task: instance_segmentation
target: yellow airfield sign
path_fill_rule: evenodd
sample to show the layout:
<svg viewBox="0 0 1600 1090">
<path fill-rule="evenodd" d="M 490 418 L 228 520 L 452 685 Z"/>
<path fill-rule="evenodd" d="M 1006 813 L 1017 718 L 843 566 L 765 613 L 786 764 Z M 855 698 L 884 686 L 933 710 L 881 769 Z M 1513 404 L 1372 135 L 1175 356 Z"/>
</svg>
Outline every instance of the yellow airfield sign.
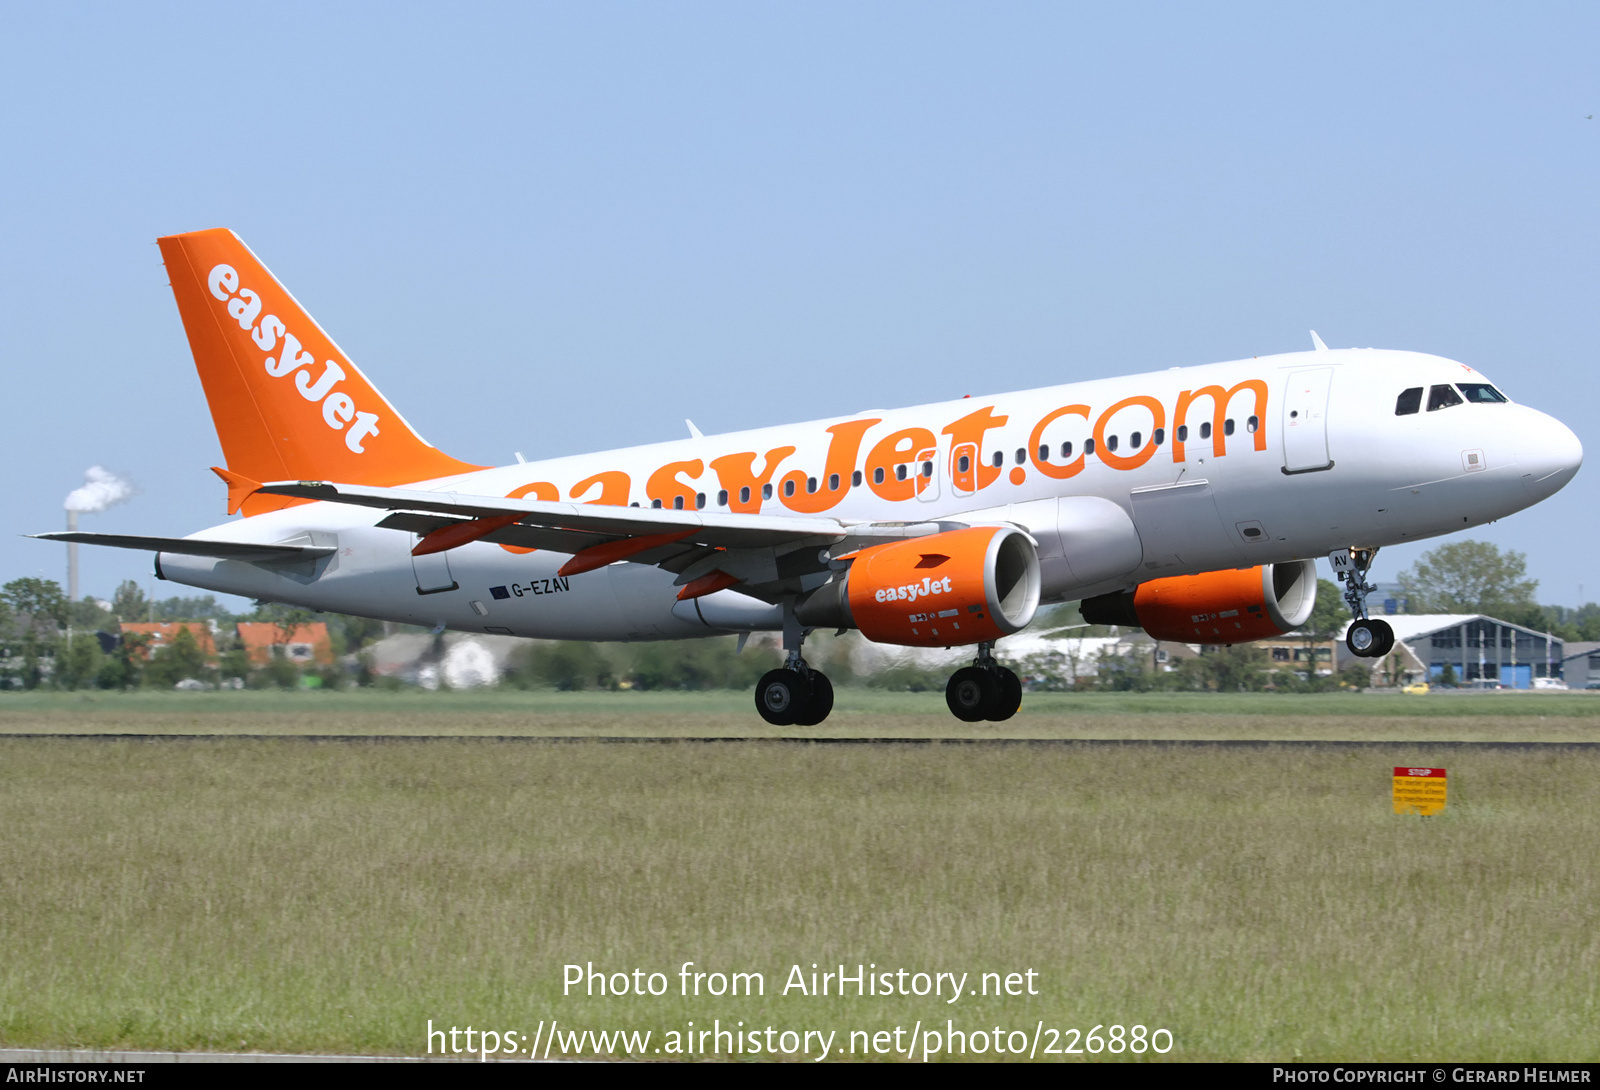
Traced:
<svg viewBox="0 0 1600 1090">
<path fill-rule="evenodd" d="M 1447 781 L 1446 770 L 1442 768 L 1404 767 L 1394 767 L 1393 772 L 1393 806 L 1395 814 L 1416 814 L 1428 816 L 1444 811 L 1447 799 Z"/>
</svg>

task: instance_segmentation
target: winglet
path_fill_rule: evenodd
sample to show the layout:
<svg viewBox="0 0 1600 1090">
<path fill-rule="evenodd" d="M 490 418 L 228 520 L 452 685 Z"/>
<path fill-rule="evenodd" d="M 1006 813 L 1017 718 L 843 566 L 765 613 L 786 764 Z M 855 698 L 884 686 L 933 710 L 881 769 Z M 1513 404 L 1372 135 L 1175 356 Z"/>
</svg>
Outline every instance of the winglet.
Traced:
<svg viewBox="0 0 1600 1090">
<path fill-rule="evenodd" d="M 1315 350 L 1319 352 L 1325 352 L 1329 350 L 1326 345 L 1315 330 L 1311 330 L 1310 334 Z"/>
<path fill-rule="evenodd" d="M 703 438 L 703 434 L 691 419 L 686 418 L 685 423 L 693 439 L 699 439 Z"/>
<path fill-rule="evenodd" d="M 238 513 L 245 501 L 261 487 L 261 483 L 242 474 L 224 468 L 212 466 L 212 471 L 222 479 L 228 486 L 227 514 L 231 516 Z"/>
</svg>

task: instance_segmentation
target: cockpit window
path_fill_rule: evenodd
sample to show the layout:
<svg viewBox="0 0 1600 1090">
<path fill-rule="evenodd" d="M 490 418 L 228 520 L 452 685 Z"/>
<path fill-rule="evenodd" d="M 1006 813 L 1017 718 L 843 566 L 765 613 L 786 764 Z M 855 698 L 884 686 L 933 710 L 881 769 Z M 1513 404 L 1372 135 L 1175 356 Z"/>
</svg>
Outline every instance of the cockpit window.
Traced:
<svg viewBox="0 0 1600 1090">
<path fill-rule="evenodd" d="M 1430 412 L 1444 408 L 1463 404 L 1463 398 L 1449 385 L 1435 385 L 1430 388 L 1427 409 Z"/>
<path fill-rule="evenodd" d="M 1423 387 L 1405 389 L 1396 400 L 1395 415 L 1400 416 L 1415 414 L 1420 411 Z"/>
<path fill-rule="evenodd" d="M 1507 402 L 1507 398 L 1491 385 L 1484 383 L 1458 383 L 1457 387 L 1469 403 L 1502 403 Z"/>
</svg>

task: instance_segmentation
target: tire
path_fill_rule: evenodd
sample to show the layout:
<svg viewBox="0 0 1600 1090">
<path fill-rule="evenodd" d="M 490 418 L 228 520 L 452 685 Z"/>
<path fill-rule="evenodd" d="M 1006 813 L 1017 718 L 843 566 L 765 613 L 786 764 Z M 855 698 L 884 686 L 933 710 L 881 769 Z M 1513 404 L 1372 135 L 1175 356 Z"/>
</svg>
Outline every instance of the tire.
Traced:
<svg viewBox="0 0 1600 1090">
<path fill-rule="evenodd" d="M 1369 621 L 1379 638 L 1378 644 L 1380 648 L 1374 657 L 1381 657 L 1388 654 L 1394 647 L 1396 640 L 1393 630 L 1389 623 L 1380 619 Z"/>
<path fill-rule="evenodd" d="M 956 671 L 949 680 L 946 691 L 947 707 L 956 718 L 965 722 L 977 722 L 990 719 L 999 701 L 1000 691 L 997 681 L 990 672 L 974 666 L 969 666 Z"/>
<path fill-rule="evenodd" d="M 1386 621 L 1370 620 L 1356 620 L 1347 630 L 1346 641 L 1347 647 L 1354 656 L 1365 658 L 1379 658 L 1391 651 L 1395 641 L 1392 628 Z"/>
<path fill-rule="evenodd" d="M 767 723 L 776 726 L 792 725 L 809 711 L 811 688 L 804 676 L 797 671 L 780 668 L 769 671 L 760 678 L 755 690 L 755 703 L 758 712 Z"/>
<path fill-rule="evenodd" d="M 1017 675 L 1008 668 L 1002 667 L 998 670 L 997 685 L 997 696 L 993 711 L 988 717 L 989 721 L 1000 722 L 1010 719 L 1019 709 L 1022 701 L 1022 685 Z"/>
<path fill-rule="evenodd" d="M 793 721 L 795 725 L 814 726 L 824 721 L 830 713 L 834 702 L 834 694 L 831 682 L 826 675 L 812 669 L 810 673 L 810 697 L 805 714 L 796 716 Z"/>
</svg>

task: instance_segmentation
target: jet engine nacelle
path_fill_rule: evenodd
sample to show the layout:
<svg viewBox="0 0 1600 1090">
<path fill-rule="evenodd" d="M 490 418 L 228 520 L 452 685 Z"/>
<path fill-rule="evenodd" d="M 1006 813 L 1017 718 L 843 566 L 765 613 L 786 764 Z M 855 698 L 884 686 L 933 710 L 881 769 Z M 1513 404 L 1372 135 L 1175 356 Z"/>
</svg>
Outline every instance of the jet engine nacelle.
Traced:
<svg viewBox="0 0 1600 1090">
<path fill-rule="evenodd" d="M 1137 588 L 1084 600 L 1079 607 L 1086 623 L 1138 626 L 1154 639 L 1188 643 L 1235 644 L 1280 635 L 1302 626 L 1311 616 L 1317 589 L 1316 569 L 1312 559 L 1292 562 L 1166 578 L 1141 583 Z"/>
<path fill-rule="evenodd" d="M 854 554 L 849 569 L 810 595 L 797 607 L 798 620 L 810 627 L 854 627 L 875 642 L 912 646 L 947 647 L 991 641 L 1018 631 L 1031 622 L 1039 602 L 1041 582 L 1037 552 L 1030 536 L 1012 526 L 964 528 L 867 548 Z"/>
</svg>

